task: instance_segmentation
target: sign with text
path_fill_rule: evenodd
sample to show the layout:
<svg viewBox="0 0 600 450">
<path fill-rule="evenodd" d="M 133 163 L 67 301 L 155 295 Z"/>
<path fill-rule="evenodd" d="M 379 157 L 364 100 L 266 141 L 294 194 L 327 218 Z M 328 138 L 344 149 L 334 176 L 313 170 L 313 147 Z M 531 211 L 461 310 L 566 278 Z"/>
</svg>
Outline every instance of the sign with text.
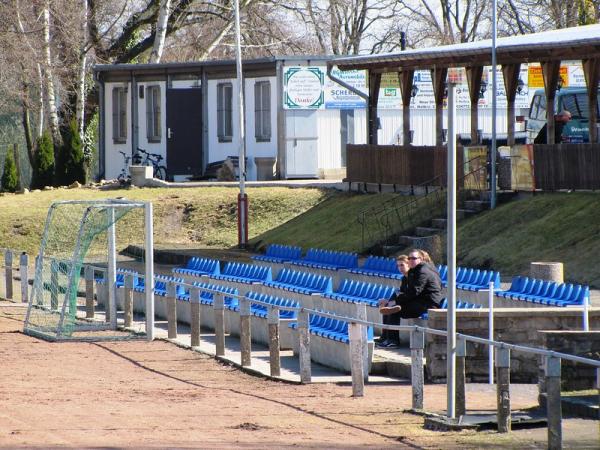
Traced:
<svg viewBox="0 0 600 450">
<path fill-rule="evenodd" d="M 284 109 L 320 109 L 324 103 L 324 94 L 323 90 L 324 82 L 324 73 L 320 67 L 286 67 L 284 74 Z"/>
</svg>

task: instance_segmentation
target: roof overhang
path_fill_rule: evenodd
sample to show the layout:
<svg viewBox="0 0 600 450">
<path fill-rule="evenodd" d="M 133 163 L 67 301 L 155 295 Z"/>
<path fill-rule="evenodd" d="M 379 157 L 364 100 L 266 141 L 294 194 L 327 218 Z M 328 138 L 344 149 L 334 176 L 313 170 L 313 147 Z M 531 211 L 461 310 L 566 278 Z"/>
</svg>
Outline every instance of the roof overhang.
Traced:
<svg viewBox="0 0 600 450">
<path fill-rule="evenodd" d="M 579 60 L 593 58 L 600 58 L 600 24 L 561 29 L 538 33 L 500 38 L 496 41 L 497 64 L 509 64 L 539 62 L 562 60 Z M 403 52 L 342 58 L 330 63 L 342 70 L 370 70 L 374 72 L 390 72 L 405 69 L 423 69 L 491 65 L 492 40 L 480 41 L 404 51 Z"/>
</svg>

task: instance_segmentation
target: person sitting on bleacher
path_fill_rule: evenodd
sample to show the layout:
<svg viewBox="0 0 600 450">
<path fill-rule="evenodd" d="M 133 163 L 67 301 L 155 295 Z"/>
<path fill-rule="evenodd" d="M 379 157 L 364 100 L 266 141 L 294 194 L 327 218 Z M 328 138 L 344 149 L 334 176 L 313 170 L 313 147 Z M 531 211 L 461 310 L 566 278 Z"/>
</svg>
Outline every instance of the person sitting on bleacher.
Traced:
<svg viewBox="0 0 600 450">
<path fill-rule="evenodd" d="M 377 347 L 388 348 L 394 348 L 399 346 L 399 331 L 384 329 L 381 337 L 376 343 Z M 397 266 L 399 271 L 403 276 L 401 282 L 400 288 L 395 292 L 398 293 L 405 292 L 408 286 L 407 280 L 407 276 L 409 269 L 409 257 L 406 255 L 399 255 L 396 259 Z M 401 317 L 399 312 L 396 313 L 383 315 L 383 323 L 389 325 L 399 325 Z M 384 307 L 396 306 L 395 300 L 389 299 L 381 299 L 379 303 L 380 310 Z"/>
<path fill-rule="evenodd" d="M 410 269 L 407 275 L 407 287 L 405 291 L 394 296 L 391 300 L 397 303 L 392 306 L 384 306 L 380 308 L 380 312 L 384 315 L 399 313 L 401 318 L 418 318 L 429 309 L 437 309 L 442 299 L 442 289 L 440 277 L 433 263 L 425 260 L 428 255 L 424 254 L 421 250 L 415 249 L 410 252 L 408 257 Z"/>
</svg>

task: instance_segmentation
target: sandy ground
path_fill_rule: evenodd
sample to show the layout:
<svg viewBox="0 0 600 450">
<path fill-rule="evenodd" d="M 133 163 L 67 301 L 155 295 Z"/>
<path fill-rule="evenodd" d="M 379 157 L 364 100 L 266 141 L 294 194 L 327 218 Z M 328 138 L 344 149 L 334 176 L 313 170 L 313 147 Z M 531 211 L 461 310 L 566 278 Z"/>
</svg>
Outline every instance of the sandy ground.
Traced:
<svg viewBox="0 0 600 450">
<path fill-rule="evenodd" d="M 250 376 L 205 355 L 178 347 L 166 341 L 134 341 L 102 343 L 50 343 L 21 334 L 24 308 L 0 300 L 0 448 L 280 448 L 284 447 L 343 448 L 359 447 L 382 448 L 546 448 L 547 430 L 542 428 L 515 431 L 502 435 L 493 431 L 434 432 L 423 429 L 423 417 L 403 412 L 412 405 L 409 384 L 367 385 L 364 398 L 351 398 L 351 387 L 331 384 L 293 385 Z M 568 419 L 563 423 L 564 448 L 600 448 L 600 425 L 597 421 Z M 485 410 L 493 412 L 495 408 L 494 386 L 468 385 L 467 403 L 469 410 Z M 425 409 L 442 413 L 446 406 L 445 385 L 426 385 Z M 530 386 L 514 385 L 511 394 L 513 409 L 535 406 L 535 390 Z"/>
</svg>

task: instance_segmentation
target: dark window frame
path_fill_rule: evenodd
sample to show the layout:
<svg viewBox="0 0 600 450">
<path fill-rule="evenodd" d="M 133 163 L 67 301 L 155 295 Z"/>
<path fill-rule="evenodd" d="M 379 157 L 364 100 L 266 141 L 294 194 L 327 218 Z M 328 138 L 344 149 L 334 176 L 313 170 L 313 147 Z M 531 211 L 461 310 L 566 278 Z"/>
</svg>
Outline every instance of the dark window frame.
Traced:
<svg viewBox="0 0 600 450">
<path fill-rule="evenodd" d="M 155 143 L 160 143 L 162 139 L 161 112 L 161 89 L 160 85 L 148 85 L 146 88 L 146 133 L 148 142 Z"/>
<path fill-rule="evenodd" d="M 255 116 L 255 138 L 257 142 L 270 142 L 272 134 L 271 133 L 271 83 L 268 81 L 257 81 L 254 86 Z"/>
<path fill-rule="evenodd" d="M 217 136 L 219 142 L 232 142 L 233 134 L 232 105 L 233 91 L 233 86 L 231 82 L 217 83 Z"/>
<path fill-rule="evenodd" d="M 112 118 L 113 122 L 112 127 L 112 135 L 113 143 L 118 144 L 122 144 L 127 142 L 127 94 L 128 90 L 127 87 L 119 86 L 112 88 Z"/>
</svg>

